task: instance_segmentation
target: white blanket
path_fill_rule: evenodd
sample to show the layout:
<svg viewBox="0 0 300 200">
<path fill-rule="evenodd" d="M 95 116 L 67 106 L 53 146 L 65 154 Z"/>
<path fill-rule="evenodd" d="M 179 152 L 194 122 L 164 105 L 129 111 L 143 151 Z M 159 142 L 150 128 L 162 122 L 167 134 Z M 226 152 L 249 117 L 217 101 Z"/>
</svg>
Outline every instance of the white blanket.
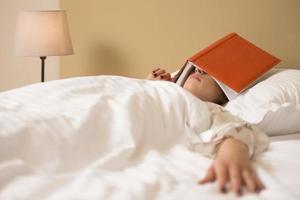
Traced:
<svg viewBox="0 0 300 200">
<path fill-rule="evenodd" d="M 22 88 L 0 94 L 0 199 L 9 200 L 18 199 L 90 199 L 200 199 L 228 197 L 217 193 L 214 184 L 203 186 L 196 185 L 197 180 L 204 175 L 210 163 L 209 159 L 187 149 L 188 137 L 189 133 L 202 132 L 210 128 L 210 113 L 206 104 L 176 85 L 168 82 L 139 80 L 113 76 L 104 76 L 100 77 L 89 77 L 50 82 Z M 281 189 L 277 191 L 275 196 L 266 192 L 262 193 L 262 197 L 286 197 L 295 198 L 300 192 Z M 265 181 L 272 184 L 276 186 L 276 180 L 266 174 Z M 251 195 L 255 199 L 259 196 Z M 259 163 L 265 163 L 265 159 Z"/>
<path fill-rule="evenodd" d="M 45 195 L 36 198 L 63 199 L 73 199 L 81 196 L 89 199 L 98 196 L 100 191 L 104 192 L 106 187 L 100 187 L 90 194 L 83 191 L 94 181 L 85 180 L 95 172 L 102 174 L 105 170 L 105 176 L 97 181 L 103 181 L 104 177 L 111 173 L 125 170 L 155 155 L 164 154 L 186 142 L 186 133 L 195 130 L 202 132 L 210 127 L 210 114 L 205 103 L 200 101 L 184 90 L 174 84 L 165 82 L 158 82 L 117 77 L 86 77 L 35 85 L 4 93 L 0 97 L 0 154 L 1 162 L 0 166 L 2 197 L 7 199 L 20 198 L 30 199 L 34 196 Z M 20 191 L 20 184 L 25 184 L 27 189 Z M 48 188 L 51 183 L 51 189 L 46 192 L 44 187 Z M 62 184 L 67 188 L 61 191 Z M 137 190 L 143 195 L 143 190 Z M 95 183 L 95 187 L 100 183 Z M 83 181 L 88 183 L 79 183 Z"/>
</svg>

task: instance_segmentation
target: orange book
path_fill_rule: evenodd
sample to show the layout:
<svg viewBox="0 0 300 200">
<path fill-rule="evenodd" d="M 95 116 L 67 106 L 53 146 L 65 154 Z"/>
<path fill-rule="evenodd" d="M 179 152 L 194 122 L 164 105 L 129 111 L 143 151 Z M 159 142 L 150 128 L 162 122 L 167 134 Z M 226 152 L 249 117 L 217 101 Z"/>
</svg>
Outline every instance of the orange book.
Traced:
<svg viewBox="0 0 300 200">
<path fill-rule="evenodd" d="M 255 83 L 256 80 L 281 61 L 272 55 L 251 43 L 237 34 L 235 33 L 231 33 L 205 48 L 193 56 L 189 58 L 185 64 L 175 77 L 175 82 L 181 85 L 183 85 L 187 77 L 195 66 L 196 67 L 200 68 L 214 78 L 218 83 L 225 93 L 227 97 L 231 100 L 244 90 Z"/>
</svg>

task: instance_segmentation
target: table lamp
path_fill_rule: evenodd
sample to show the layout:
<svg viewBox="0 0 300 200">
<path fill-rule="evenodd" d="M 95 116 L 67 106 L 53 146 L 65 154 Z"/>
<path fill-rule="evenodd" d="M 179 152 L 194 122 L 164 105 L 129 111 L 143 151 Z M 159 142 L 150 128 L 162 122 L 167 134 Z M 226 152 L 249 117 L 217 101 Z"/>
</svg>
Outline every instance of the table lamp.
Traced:
<svg viewBox="0 0 300 200">
<path fill-rule="evenodd" d="M 47 56 L 55 56 L 68 55 L 73 54 L 73 50 L 68 27 L 66 13 L 64 10 L 43 10 L 41 11 L 21 11 L 18 15 L 16 29 L 14 48 L 16 56 L 36 56 L 40 57 L 41 61 L 41 81 L 44 82 L 44 74 L 45 60 Z"/>
</svg>

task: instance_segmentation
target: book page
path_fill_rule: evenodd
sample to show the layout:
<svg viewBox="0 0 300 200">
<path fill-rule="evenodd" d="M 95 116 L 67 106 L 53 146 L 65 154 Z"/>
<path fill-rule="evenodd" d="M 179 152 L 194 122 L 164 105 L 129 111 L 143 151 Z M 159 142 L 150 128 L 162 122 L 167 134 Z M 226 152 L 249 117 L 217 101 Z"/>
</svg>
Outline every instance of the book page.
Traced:
<svg viewBox="0 0 300 200">
<path fill-rule="evenodd" d="M 192 70 L 193 71 L 194 70 L 194 66 L 192 62 L 188 61 L 185 67 L 184 68 L 184 69 L 180 75 L 177 81 L 176 80 L 176 84 L 181 85 L 179 86 L 183 86 L 186 80 L 190 74 Z"/>
</svg>

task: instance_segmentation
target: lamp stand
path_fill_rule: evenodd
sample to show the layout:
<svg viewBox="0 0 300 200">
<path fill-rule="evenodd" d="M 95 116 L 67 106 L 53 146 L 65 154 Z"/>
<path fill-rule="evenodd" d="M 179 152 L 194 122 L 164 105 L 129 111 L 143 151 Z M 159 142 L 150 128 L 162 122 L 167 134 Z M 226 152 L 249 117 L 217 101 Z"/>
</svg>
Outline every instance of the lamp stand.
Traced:
<svg viewBox="0 0 300 200">
<path fill-rule="evenodd" d="M 46 56 L 42 56 L 40 57 L 41 61 L 41 82 L 44 82 L 44 74 L 45 68 L 44 70 L 45 66 L 45 62 Z"/>
</svg>

